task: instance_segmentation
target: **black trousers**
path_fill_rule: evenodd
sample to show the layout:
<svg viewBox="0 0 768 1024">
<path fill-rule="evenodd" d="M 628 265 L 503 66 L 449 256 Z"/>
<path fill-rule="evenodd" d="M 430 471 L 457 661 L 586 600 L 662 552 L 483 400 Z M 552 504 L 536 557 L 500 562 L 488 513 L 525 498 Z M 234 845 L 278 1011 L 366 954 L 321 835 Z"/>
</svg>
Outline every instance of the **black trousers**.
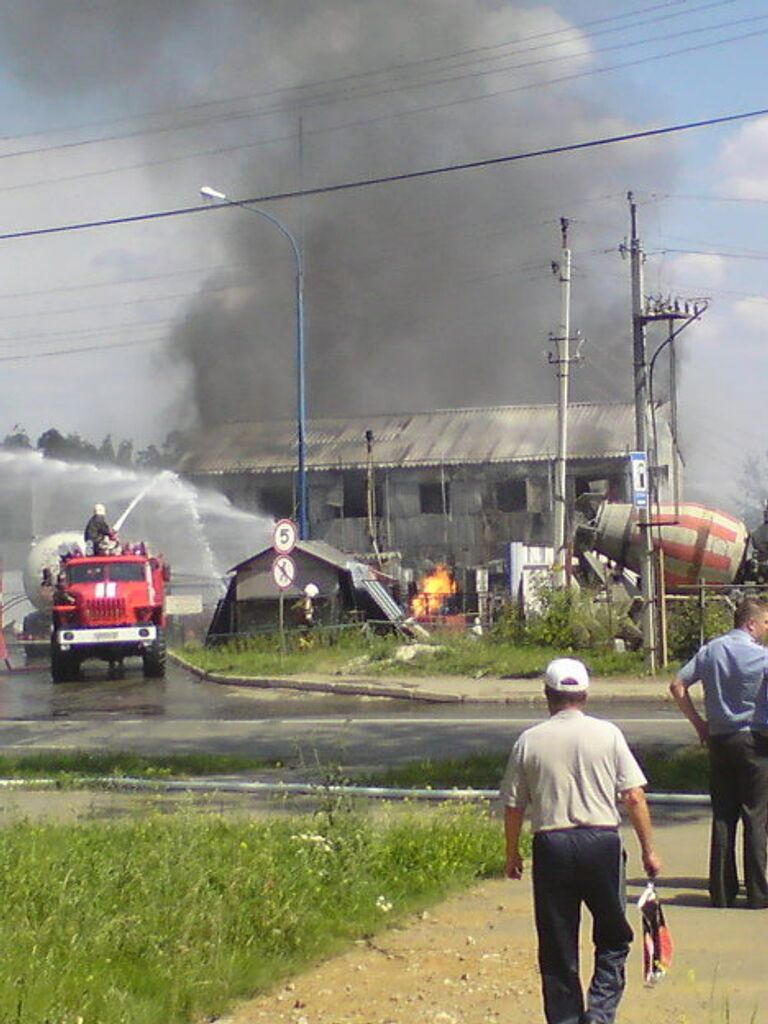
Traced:
<svg viewBox="0 0 768 1024">
<path fill-rule="evenodd" d="M 533 882 L 535 915 L 539 944 L 539 958 L 545 1014 L 548 1024 L 612 1024 L 625 986 L 625 964 L 633 934 L 625 915 L 624 876 L 625 857 L 617 830 L 600 828 L 570 828 L 536 833 L 533 844 Z M 587 906 L 593 916 L 594 969 L 585 1004 L 579 973 L 579 927 L 582 902 Z"/>
<path fill-rule="evenodd" d="M 741 819 L 743 830 L 744 875 L 748 906 L 754 909 L 768 908 L 768 882 L 766 878 L 766 828 L 768 824 L 768 737 L 744 731 L 710 737 L 709 747 L 712 818 L 709 871 L 709 889 L 712 905 L 718 907 L 733 906 L 738 890 L 738 879 L 735 850 L 737 825 Z"/>
</svg>

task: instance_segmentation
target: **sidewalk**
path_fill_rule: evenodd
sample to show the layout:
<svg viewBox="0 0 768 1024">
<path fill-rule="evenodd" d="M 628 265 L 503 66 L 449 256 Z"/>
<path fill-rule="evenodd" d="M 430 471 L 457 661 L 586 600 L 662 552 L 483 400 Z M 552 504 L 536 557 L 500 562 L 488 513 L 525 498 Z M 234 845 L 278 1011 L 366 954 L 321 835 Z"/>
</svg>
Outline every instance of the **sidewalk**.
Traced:
<svg viewBox="0 0 768 1024">
<path fill-rule="evenodd" d="M 465 1024 L 526 1024 L 543 1020 L 536 967 L 529 870 L 522 881 L 492 880 L 450 899 L 428 913 L 414 918 L 299 976 L 275 992 L 240 1005 L 219 1024 Z M 676 947 L 672 971 L 653 989 L 643 988 L 638 913 L 633 904 L 644 884 L 633 834 L 624 836 L 629 854 L 629 917 L 637 934 L 628 965 L 628 988 L 617 1019 L 623 1024 L 758 1024 L 768 1019 L 768 1002 L 763 973 L 768 914 L 741 909 L 713 910 L 708 905 L 705 874 L 708 843 L 708 817 L 678 814 L 656 819 L 657 846 L 666 867 L 658 883 Z M 590 971 L 589 917 L 587 913 L 582 932 L 582 974 Z"/>
<path fill-rule="evenodd" d="M 495 704 L 544 703 L 541 678 L 517 678 L 445 676 L 441 677 L 413 677 L 341 676 L 306 673 L 300 677 L 256 677 L 204 672 L 173 653 L 174 661 L 200 678 L 213 683 L 268 689 L 284 689 L 315 693 L 334 693 L 349 696 L 381 697 L 437 703 Z M 641 702 L 660 707 L 670 702 L 667 690 L 672 672 L 652 677 L 593 678 L 590 693 L 592 700 Z"/>
</svg>

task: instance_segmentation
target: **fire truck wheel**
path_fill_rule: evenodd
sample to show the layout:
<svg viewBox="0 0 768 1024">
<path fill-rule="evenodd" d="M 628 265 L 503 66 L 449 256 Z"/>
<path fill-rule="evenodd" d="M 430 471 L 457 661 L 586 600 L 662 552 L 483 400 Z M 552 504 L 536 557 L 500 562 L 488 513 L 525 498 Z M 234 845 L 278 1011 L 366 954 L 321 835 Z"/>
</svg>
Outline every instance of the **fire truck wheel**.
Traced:
<svg viewBox="0 0 768 1024">
<path fill-rule="evenodd" d="M 79 662 L 76 655 L 66 652 L 62 652 L 54 640 L 51 644 L 51 675 L 54 683 L 68 682 L 77 680 L 79 676 Z"/>
<path fill-rule="evenodd" d="M 165 636 L 162 630 L 158 629 L 156 638 L 152 645 L 145 651 L 142 657 L 143 663 L 143 673 L 146 678 L 161 678 L 165 676 L 166 652 Z"/>
</svg>

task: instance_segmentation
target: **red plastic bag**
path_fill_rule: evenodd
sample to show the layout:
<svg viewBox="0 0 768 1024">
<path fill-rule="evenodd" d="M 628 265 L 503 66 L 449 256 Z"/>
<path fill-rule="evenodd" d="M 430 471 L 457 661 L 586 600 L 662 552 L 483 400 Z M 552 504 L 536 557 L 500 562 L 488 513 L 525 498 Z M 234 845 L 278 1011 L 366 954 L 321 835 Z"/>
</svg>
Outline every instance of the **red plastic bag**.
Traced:
<svg viewBox="0 0 768 1024">
<path fill-rule="evenodd" d="M 641 913 L 642 927 L 644 983 L 648 986 L 653 986 L 664 976 L 671 965 L 673 956 L 673 944 L 671 934 L 665 920 L 664 912 L 653 881 L 649 880 L 637 903 Z"/>
</svg>

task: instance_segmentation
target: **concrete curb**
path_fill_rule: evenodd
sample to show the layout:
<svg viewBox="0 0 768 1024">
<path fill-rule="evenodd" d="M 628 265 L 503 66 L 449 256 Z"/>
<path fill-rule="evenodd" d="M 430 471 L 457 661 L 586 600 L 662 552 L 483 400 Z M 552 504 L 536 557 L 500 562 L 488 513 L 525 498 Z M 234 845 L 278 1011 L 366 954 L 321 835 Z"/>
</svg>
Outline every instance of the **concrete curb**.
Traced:
<svg viewBox="0 0 768 1024">
<path fill-rule="evenodd" d="M 522 683 L 524 688 L 503 696 L 464 693 L 458 690 L 451 692 L 430 690 L 428 680 L 423 685 L 413 681 L 401 684 L 364 679 L 298 679 L 291 677 L 271 677 L 239 676 L 208 672 L 189 662 L 176 653 L 168 651 L 168 658 L 201 680 L 217 684 L 252 688 L 356 696 L 376 697 L 427 703 L 480 705 L 545 705 L 540 680 L 497 680 L 500 687 L 509 682 L 511 688 Z M 626 684 L 615 682 L 610 692 L 603 692 L 598 679 L 592 698 L 610 702 L 618 701 L 657 705 L 670 703 L 665 691 L 656 691 L 652 680 L 647 681 L 651 693 L 620 692 Z M 476 680 L 460 680 L 465 686 L 473 686 Z"/>
</svg>

